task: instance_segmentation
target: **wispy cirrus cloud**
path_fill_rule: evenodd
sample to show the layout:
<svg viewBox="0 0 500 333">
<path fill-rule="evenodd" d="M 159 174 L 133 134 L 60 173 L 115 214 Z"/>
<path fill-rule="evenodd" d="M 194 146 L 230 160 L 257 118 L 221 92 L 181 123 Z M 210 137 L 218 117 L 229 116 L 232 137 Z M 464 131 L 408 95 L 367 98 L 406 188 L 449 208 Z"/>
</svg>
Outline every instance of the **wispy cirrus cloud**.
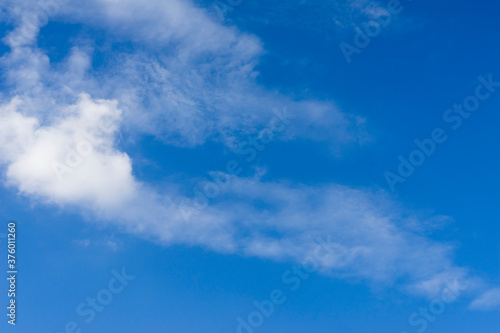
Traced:
<svg viewBox="0 0 500 333">
<path fill-rule="evenodd" d="M 474 310 L 491 310 L 496 309 L 500 307 L 500 288 L 493 288 L 488 290 L 475 299 L 470 305 L 470 308 Z"/>
<path fill-rule="evenodd" d="M 337 148 L 346 143 L 366 140 L 363 118 L 340 111 L 334 101 L 316 100 L 295 100 L 276 91 L 269 91 L 256 83 L 256 66 L 264 52 L 261 41 L 256 37 L 213 21 L 206 12 L 184 1 L 149 1 L 147 7 L 135 1 L 91 1 L 84 4 L 66 3 L 53 18 L 63 21 L 78 22 L 105 31 L 108 43 L 133 42 L 132 50 L 122 51 L 100 46 L 100 56 L 109 60 L 97 70 L 92 67 L 92 57 L 96 51 L 91 40 L 79 41 L 62 64 L 52 64 L 49 57 L 33 43 L 36 36 L 23 43 L 16 42 L 22 39 L 22 26 L 29 25 L 28 14 L 17 20 L 19 26 L 3 39 L 13 50 L 3 58 L 4 67 L 10 67 L 6 77 L 14 93 L 37 99 L 37 108 L 51 108 L 56 99 L 67 104 L 75 101 L 78 93 L 85 92 L 99 98 L 116 99 L 124 111 L 123 124 L 130 130 L 153 135 L 170 144 L 189 146 L 199 145 L 208 140 L 231 142 L 236 132 L 249 133 L 267 121 L 268 109 L 285 106 L 299 117 L 302 126 L 295 129 L 296 136 L 314 140 L 328 140 Z M 7 7 L 11 12 L 24 10 L 30 1 L 20 4 L 14 3 Z M 141 100 L 131 106 L 130 96 L 139 95 Z"/>
</svg>

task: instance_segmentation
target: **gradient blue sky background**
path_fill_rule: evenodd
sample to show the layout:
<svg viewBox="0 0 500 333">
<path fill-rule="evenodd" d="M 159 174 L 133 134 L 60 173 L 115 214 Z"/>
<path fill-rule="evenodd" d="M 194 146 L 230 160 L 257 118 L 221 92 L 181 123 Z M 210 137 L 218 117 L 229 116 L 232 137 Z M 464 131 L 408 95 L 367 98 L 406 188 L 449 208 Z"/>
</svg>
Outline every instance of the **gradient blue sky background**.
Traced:
<svg viewBox="0 0 500 333">
<path fill-rule="evenodd" d="M 255 308 L 252 302 L 268 299 L 272 289 L 282 289 L 288 299 L 254 332 L 418 332 L 422 325 L 410 325 L 409 317 L 436 298 L 446 279 L 468 288 L 421 332 L 499 332 L 500 322 L 499 164 L 500 87 L 455 131 L 442 119 L 445 111 L 474 92 L 480 75 L 500 82 L 499 4 L 489 1 L 400 1 L 403 10 L 347 64 L 339 46 L 342 41 L 353 45 L 356 27 L 387 14 L 385 1 L 243 1 L 219 19 L 215 1 L 96 0 L 61 4 L 32 34 L 24 33 L 44 1 L 5 1 L 1 3 L 0 160 L 1 171 L 0 214 L 5 234 L 8 220 L 18 221 L 18 324 L 11 328 L 2 310 L 1 332 L 63 332 L 67 322 L 75 321 L 83 332 L 237 332 L 237 317 L 246 318 Z M 329 235 L 355 255 L 340 266 L 326 263 L 294 292 L 282 280 L 282 274 L 304 259 L 317 237 Z M 77 170 L 61 183 L 49 168 L 52 160 L 64 161 L 65 153 L 79 142 L 78 129 L 96 128 L 101 110 L 115 126 Z M 193 187 L 203 185 L 213 171 L 224 170 L 230 160 L 237 160 L 243 170 L 207 207 L 185 221 L 179 214 L 179 206 L 193 198 Z M 391 191 L 383 174 L 397 171 L 399 154 L 406 157 L 415 149 L 414 139 L 423 140 L 437 127 L 444 129 L 449 137 L 407 180 Z M 113 271 L 123 269 L 136 278 L 88 325 L 75 311 L 78 305 L 107 286 Z M 285 108 L 296 117 L 250 163 L 238 151 L 238 145 L 258 136 L 275 115 L 272 110 Z M 0 285 L 3 303 L 7 304 L 5 279 Z M 132 105 L 127 97 L 134 92 L 141 96 Z M 5 238 L 0 238 L 1 253 L 6 253 Z M 0 269 L 6 272 L 6 260 L 1 260 Z M 83 103 L 81 92 L 89 95 Z"/>
</svg>

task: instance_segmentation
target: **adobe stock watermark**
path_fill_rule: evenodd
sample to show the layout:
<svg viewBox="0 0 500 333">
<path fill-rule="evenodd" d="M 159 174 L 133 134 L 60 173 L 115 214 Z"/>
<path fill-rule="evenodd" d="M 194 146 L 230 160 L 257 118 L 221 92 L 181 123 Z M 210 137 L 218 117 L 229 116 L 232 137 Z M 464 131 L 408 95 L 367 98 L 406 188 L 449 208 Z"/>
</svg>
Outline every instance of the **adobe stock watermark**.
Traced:
<svg viewBox="0 0 500 333">
<path fill-rule="evenodd" d="M 435 153 L 438 145 L 443 143 L 449 138 L 446 130 L 440 127 L 437 127 L 431 131 L 430 136 L 421 140 L 415 139 L 414 141 L 416 148 L 405 157 L 398 155 L 399 164 L 396 173 L 387 170 L 384 174 L 385 179 L 391 191 L 395 192 L 395 186 L 399 183 L 403 183 L 415 172 L 416 168 L 422 165 L 427 159 Z M 476 79 L 480 82 L 476 87 L 473 94 L 468 96 L 459 104 L 456 103 L 450 108 L 445 111 L 442 116 L 444 122 L 450 124 L 451 130 L 456 131 L 461 127 L 464 120 L 469 118 L 472 114 L 479 109 L 481 103 L 491 97 L 498 87 L 500 87 L 500 82 L 494 82 L 491 73 L 486 77 L 480 76 Z"/>
<path fill-rule="evenodd" d="M 87 297 L 86 301 L 81 303 L 76 307 L 75 311 L 78 316 L 82 318 L 83 322 L 88 325 L 94 321 L 96 317 L 96 313 L 99 313 L 103 311 L 105 307 L 110 305 L 116 295 L 120 294 L 128 286 L 129 282 L 135 279 L 135 276 L 126 275 L 125 268 L 122 268 L 121 273 L 113 269 L 110 273 L 114 276 L 109 281 L 106 288 L 101 289 L 97 292 L 95 297 Z M 75 321 L 68 321 L 64 326 L 63 330 L 56 333 L 81 333 L 83 328 Z"/>
<path fill-rule="evenodd" d="M 197 185 L 193 189 L 194 197 L 191 199 L 185 199 L 178 208 L 184 220 L 188 222 L 193 214 L 197 215 L 208 206 L 211 200 L 215 199 L 230 182 L 233 177 L 237 177 L 243 170 L 242 164 L 234 158 L 226 163 L 225 171 L 208 172 L 213 181 L 205 181 Z M 240 143 L 237 148 L 236 154 L 241 157 L 245 157 L 244 161 L 249 164 L 255 160 L 259 153 L 263 151 L 267 145 L 271 143 L 279 133 L 283 132 L 290 123 L 290 119 L 295 118 L 295 115 L 289 114 L 284 106 L 282 113 L 277 109 L 272 110 L 275 115 L 269 122 L 267 127 L 260 131 L 258 135 Z"/>
<path fill-rule="evenodd" d="M 353 54 L 360 54 L 362 50 L 370 44 L 372 39 L 377 37 L 381 33 L 382 29 L 388 26 L 392 22 L 393 16 L 401 13 L 404 8 L 399 0 L 390 0 L 387 5 L 383 13 L 376 18 L 364 23 L 361 28 L 357 26 L 353 27 L 355 33 L 352 45 L 346 42 L 341 42 L 339 45 L 341 52 L 349 65 L 352 61 Z"/>
<path fill-rule="evenodd" d="M 16 251 L 18 237 L 16 232 L 17 222 L 11 219 L 7 225 L 7 230 L 8 232 L 7 237 L 8 241 L 7 252 L 7 279 L 9 287 L 7 295 L 9 299 L 9 305 L 7 309 L 8 324 L 15 326 L 16 324 L 16 314 L 18 305 L 17 300 L 16 294 L 17 290 L 17 280 L 18 268 L 16 260 L 17 260 L 17 256 Z"/>
<path fill-rule="evenodd" d="M 435 322 L 438 316 L 444 313 L 448 305 L 456 301 L 460 296 L 462 291 L 467 289 L 467 286 L 461 286 L 459 282 L 456 280 L 452 282 L 445 280 L 445 287 L 441 292 L 439 297 L 432 299 L 425 307 L 421 307 L 410 315 L 408 319 L 408 322 L 410 326 L 414 327 L 417 333 L 423 333 L 429 327 L 429 323 Z M 408 333 L 405 330 L 403 333 Z"/>
<path fill-rule="evenodd" d="M 346 250 L 339 244 L 332 242 L 331 236 L 328 236 L 324 239 L 318 239 L 312 254 L 304 259 L 300 265 L 293 265 L 290 269 L 285 271 L 282 275 L 282 282 L 285 286 L 285 290 L 278 288 L 271 291 L 268 299 L 260 301 L 255 300 L 253 303 L 255 310 L 242 317 L 240 316 L 236 318 L 237 323 L 236 333 L 253 333 L 258 328 L 262 326 L 266 319 L 270 318 L 278 306 L 283 304 L 288 300 L 286 292 L 296 292 L 301 286 L 303 281 L 308 280 L 312 273 L 316 272 L 322 263 L 326 262 L 335 256 L 345 256 Z"/>
</svg>

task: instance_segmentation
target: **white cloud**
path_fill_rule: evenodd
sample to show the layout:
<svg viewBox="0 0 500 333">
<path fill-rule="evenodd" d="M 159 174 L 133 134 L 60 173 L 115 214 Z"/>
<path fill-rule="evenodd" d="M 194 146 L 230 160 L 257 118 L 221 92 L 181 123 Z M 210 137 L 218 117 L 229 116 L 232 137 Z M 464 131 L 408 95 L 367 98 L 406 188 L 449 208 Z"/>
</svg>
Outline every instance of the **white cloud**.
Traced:
<svg viewBox="0 0 500 333">
<path fill-rule="evenodd" d="M 115 241 L 113 236 L 112 235 L 104 239 L 93 240 L 89 239 L 77 239 L 73 240 L 73 243 L 83 248 L 87 248 L 91 246 L 96 247 L 103 247 L 107 249 L 115 252 L 119 250 L 122 246 L 121 242 Z"/>
<path fill-rule="evenodd" d="M 292 31 L 302 30 L 318 38 L 318 42 L 334 42 L 344 38 L 351 33 L 354 26 L 360 27 L 372 20 L 374 20 L 388 14 L 386 7 L 388 2 L 375 1 L 373 0 L 354 0 L 332 1 L 319 0 L 315 1 L 291 0 L 276 3 L 272 3 L 263 1 L 253 1 L 245 4 L 263 15 L 254 15 L 250 17 L 243 17 L 236 12 L 228 15 L 234 21 L 238 22 L 248 20 L 256 21 L 261 26 L 273 27 L 278 26 L 288 28 Z M 393 15 L 393 21 L 397 20 Z"/>
<path fill-rule="evenodd" d="M 0 108 L 0 150 L 3 163 L 7 165 L 6 174 L 7 184 L 17 187 L 23 194 L 56 204 L 78 207 L 85 212 L 93 212 L 97 219 L 119 226 L 125 230 L 164 244 L 188 244 L 207 247 L 219 252 L 226 252 L 277 260 L 301 261 L 311 253 L 318 238 L 329 235 L 338 252 L 334 260 L 323 264 L 322 273 L 341 277 L 360 278 L 375 285 L 405 281 L 401 287 L 420 294 L 432 295 L 439 291 L 445 281 L 459 279 L 465 283 L 468 279 L 466 270 L 453 265 L 451 259 L 452 247 L 431 241 L 401 226 L 405 213 L 382 194 L 335 185 L 315 187 L 300 186 L 281 182 L 263 182 L 258 179 L 231 178 L 218 197 L 206 208 L 186 222 L 177 206 L 188 199 L 175 190 L 180 185 L 172 183 L 169 190 L 159 191 L 133 177 L 130 158 L 115 147 L 120 114 L 115 101 L 95 100 L 84 94 L 75 105 L 64 108 L 64 118 L 56 118 L 50 123 L 43 125 L 36 118 L 25 116 L 17 110 L 23 105 L 18 98 Z M 63 170 L 70 169 L 70 173 L 59 174 L 53 168 L 55 160 Z M 84 149 L 81 142 L 92 143 L 92 152 Z"/>
<path fill-rule="evenodd" d="M 494 288 L 485 292 L 477 298 L 470 304 L 470 308 L 476 310 L 491 310 L 500 307 L 500 288 Z"/>
<path fill-rule="evenodd" d="M 230 145 L 236 135 L 250 133 L 267 121 L 272 109 L 286 107 L 297 116 L 297 121 L 292 125 L 296 136 L 316 140 L 328 140 L 336 149 L 349 142 L 361 142 L 367 139 L 362 118 L 342 112 L 333 101 L 307 100 L 295 100 L 276 91 L 268 91 L 256 83 L 256 66 L 264 52 L 261 41 L 255 36 L 212 21 L 206 12 L 185 1 L 120 1 L 94 0 L 82 4 L 66 3 L 50 18 L 64 21 L 79 22 L 105 31 L 108 43 L 130 41 L 135 45 L 132 52 L 122 52 L 100 45 L 99 50 L 107 61 L 107 66 L 96 71 L 92 68 L 93 41 L 77 39 L 70 55 L 61 63 L 52 63 L 47 55 L 33 44 L 36 34 L 30 39 L 31 44 L 12 42 L 21 39 L 23 27 L 31 25 L 29 18 L 40 9 L 33 1 L 9 2 L 9 12 L 29 12 L 15 20 L 20 27 L 14 30 L 4 39 L 13 49 L 2 58 L 0 64 L 7 70 L 6 81 L 11 86 L 12 97 L 16 95 L 28 97 L 40 112 L 55 114 L 54 104 L 71 104 L 77 95 L 84 91 L 98 98 L 117 100 L 123 112 L 123 126 L 130 132 L 152 134 L 166 143 L 187 146 L 199 145 L 209 140 L 218 140 Z"/>
<path fill-rule="evenodd" d="M 1 161 L 7 165 L 6 174 L 8 184 L 18 187 L 20 192 L 60 204 L 88 202 L 97 207 L 112 205 L 134 194 L 134 180 L 131 174 L 131 162 L 129 156 L 114 149 L 114 141 L 120 114 L 115 103 L 103 100 L 93 101 L 86 95 L 82 95 L 78 104 L 66 108 L 64 118 L 57 118 L 49 125 L 41 126 L 37 118 L 25 116 L 16 110 L 22 105 L 21 99 L 15 98 L 7 105 L 1 106 L 0 117 L 0 145 Z"/>
<path fill-rule="evenodd" d="M 80 240 L 73 240 L 73 244 L 74 243 L 78 245 L 85 248 L 90 246 L 92 242 L 91 241 L 90 239 L 84 239 Z"/>
<path fill-rule="evenodd" d="M 316 238 L 330 235 L 338 254 L 321 268 L 322 273 L 340 277 L 362 279 L 374 285 L 392 284 L 419 294 L 436 295 L 446 280 L 459 280 L 463 284 L 473 284 L 466 270 L 453 264 L 451 246 L 432 241 L 402 225 L 408 214 L 380 193 L 330 184 L 314 187 L 278 182 L 264 182 L 258 179 L 233 178 L 221 194 L 204 210 L 187 224 L 177 206 L 187 199 L 175 182 L 160 190 L 135 178 L 129 156 L 118 149 L 117 141 L 121 134 L 131 136 L 137 132 L 152 134 L 169 144 L 191 146 L 218 139 L 229 145 L 236 136 L 251 133 L 269 120 L 271 108 L 286 106 L 296 117 L 291 131 L 299 137 L 342 144 L 364 140 L 363 119 L 341 112 L 332 101 L 296 100 L 257 85 L 255 67 L 264 52 L 262 44 L 256 37 L 213 22 L 205 13 L 188 2 L 177 1 L 96 0 L 77 5 L 69 3 L 53 18 L 82 22 L 103 30 L 111 41 L 131 41 L 136 47 L 133 53 L 104 50 L 110 61 L 107 67 L 98 72 L 91 67 L 92 43 L 78 41 L 64 61 L 54 64 L 35 44 L 38 29 L 23 43 L 19 37 L 36 8 L 31 1 L 9 2 L 9 13 L 23 12 L 9 17 L 18 27 L 5 38 L 12 50 L 2 58 L 0 64 L 6 71 L 5 82 L 9 89 L 0 108 L 0 161 L 6 168 L 4 175 L 7 185 L 16 187 L 23 194 L 45 202 L 79 208 L 86 214 L 90 212 L 100 221 L 163 244 L 179 243 L 206 247 L 216 251 L 277 260 L 301 261 L 313 251 Z M 81 143 L 90 139 L 84 133 L 96 134 L 91 153 L 87 154 Z M 54 172 L 54 160 L 59 164 L 59 171 Z M 69 173 L 63 172 L 62 164 L 71 169 Z M 80 147 L 83 156 L 74 156 Z"/>
</svg>

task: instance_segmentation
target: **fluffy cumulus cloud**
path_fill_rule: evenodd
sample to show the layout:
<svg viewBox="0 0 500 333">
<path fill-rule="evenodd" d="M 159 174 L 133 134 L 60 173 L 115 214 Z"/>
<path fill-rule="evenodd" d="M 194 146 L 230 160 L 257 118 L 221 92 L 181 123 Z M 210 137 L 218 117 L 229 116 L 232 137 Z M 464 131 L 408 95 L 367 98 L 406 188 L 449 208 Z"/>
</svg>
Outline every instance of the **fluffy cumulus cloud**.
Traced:
<svg viewBox="0 0 500 333">
<path fill-rule="evenodd" d="M 117 128 L 116 124 L 120 118 L 120 112 L 116 107 L 116 102 L 98 100 L 94 102 L 86 95 L 82 95 L 78 103 L 66 109 L 62 118 L 57 118 L 49 125 L 41 126 L 37 118 L 26 116 L 18 111 L 22 104 L 20 98 L 14 98 L 9 104 L 1 106 L 0 119 L 0 145 L 1 161 L 7 165 L 5 174 L 9 184 L 18 187 L 20 192 L 58 203 L 77 204 L 83 202 L 92 203 L 95 207 L 112 205 L 132 195 L 134 190 L 134 180 L 132 176 L 130 157 L 114 149 L 114 138 Z"/>
<path fill-rule="evenodd" d="M 35 1 L 16 1 L 4 1 L 2 14 L 13 29 L 2 39 L 11 48 L 0 60 L 6 94 L 1 96 L 0 117 L 0 157 L 5 184 L 34 199 L 53 204 L 70 206 L 95 215 L 96 220 L 166 245 L 178 243 L 206 247 L 222 253 L 235 253 L 281 261 L 301 261 L 313 253 L 318 239 L 327 240 L 334 250 L 334 255 L 321 263 L 320 271 L 331 276 L 365 280 L 374 285 L 394 284 L 411 292 L 429 296 L 436 295 L 448 281 L 473 287 L 477 284 L 464 268 L 456 266 L 452 260 L 453 247 L 430 240 L 408 225 L 425 224 L 381 193 L 332 184 L 313 187 L 256 178 L 226 176 L 217 196 L 207 205 L 192 210 L 187 218 L 183 207 L 196 205 L 175 180 L 161 190 L 134 177 L 131 158 L 118 147 L 122 136 L 152 135 L 169 145 L 196 146 L 210 140 L 218 140 L 231 147 L 238 136 L 249 134 L 269 121 L 270 109 L 286 107 L 297 118 L 290 127 L 294 137 L 284 135 L 281 139 L 290 140 L 296 137 L 325 141 L 338 146 L 366 140 L 363 119 L 343 112 L 330 100 L 295 100 L 278 92 L 267 90 L 256 83 L 256 65 L 264 52 L 262 44 L 257 37 L 215 22 L 205 11 L 186 1 L 93 0 L 80 3 L 53 0 L 47 20 L 34 20 L 41 7 Z M 94 42 L 83 38 L 75 38 L 75 44 L 63 60 L 54 63 L 43 49 L 37 47 L 37 36 L 49 20 L 82 24 L 101 30 L 112 42 L 129 42 L 133 46 L 127 52 L 101 46 L 97 51 Z M 96 52 L 107 60 L 96 69 L 92 63 Z M 476 302 L 491 303 L 488 295 Z"/>
</svg>

